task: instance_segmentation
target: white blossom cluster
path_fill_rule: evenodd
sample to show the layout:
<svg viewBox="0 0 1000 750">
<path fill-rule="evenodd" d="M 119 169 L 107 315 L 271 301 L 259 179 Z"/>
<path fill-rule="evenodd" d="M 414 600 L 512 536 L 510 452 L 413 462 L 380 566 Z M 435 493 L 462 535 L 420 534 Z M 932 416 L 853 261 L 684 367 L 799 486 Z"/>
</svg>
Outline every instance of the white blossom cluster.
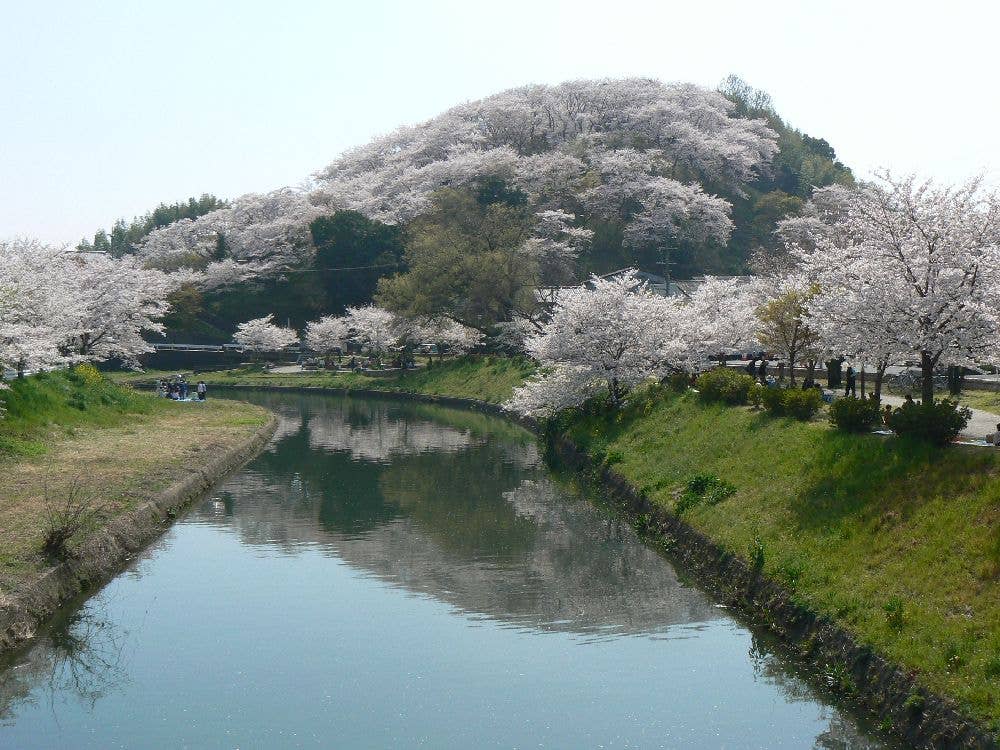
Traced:
<svg viewBox="0 0 1000 750">
<path fill-rule="evenodd" d="M 733 103 L 718 92 L 687 84 L 667 84 L 651 79 L 573 81 L 554 86 L 526 86 L 458 106 L 429 121 L 401 129 L 346 153 L 316 175 L 317 184 L 311 191 L 286 189 L 238 198 L 228 206 L 194 220 L 183 220 L 150 233 L 139 252 L 148 265 L 166 269 L 193 268 L 200 286 L 209 289 L 280 272 L 302 262 L 314 253 L 308 226 L 318 216 L 349 208 L 388 224 L 405 223 L 429 210 L 432 193 L 441 188 L 471 186 L 484 179 L 497 179 L 524 192 L 539 218 L 539 231 L 528 250 L 556 268 L 571 263 L 584 237 L 574 225 L 579 216 L 625 221 L 625 241 L 635 246 L 672 240 L 725 244 L 732 231 L 729 202 L 706 191 L 706 186 L 737 192 L 763 172 L 778 149 L 776 134 L 762 121 L 733 116 Z M 552 233 L 555 220 L 564 224 L 558 237 Z"/>
<path fill-rule="evenodd" d="M 364 351 L 378 358 L 393 348 L 430 344 L 450 353 L 464 353 L 482 343 L 484 337 L 480 332 L 444 318 L 413 320 L 406 319 L 376 306 L 370 306 L 348 308 L 344 316 L 327 316 L 307 324 L 304 341 L 310 350 L 326 356 L 338 351 L 344 351 L 349 343 L 355 343 Z"/>
<path fill-rule="evenodd" d="M 551 320 L 539 332 L 526 334 L 524 347 L 541 366 L 541 374 L 516 391 L 507 407 L 523 413 L 545 417 L 604 392 L 618 405 L 631 387 L 674 370 L 695 371 L 712 355 L 734 349 L 773 349 L 790 366 L 841 357 L 875 370 L 877 390 L 888 365 L 915 362 L 922 368 L 924 400 L 933 398 L 933 373 L 944 365 L 964 366 L 1000 362 L 1000 197 L 983 191 L 978 179 L 955 188 L 886 175 L 852 189 L 839 187 L 818 189 L 802 215 L 784 220 L 777 229 L 787 245 L 788 256 L 768 272 L 748 280 L 708 279 L 686 299 L 657 297 L 642 285 L 633 272 L 599 280 L 559 295 Z"/>
<path fill-rule="evenodd" d="M 140 260 L 133 258 L 116 259 L 100 253 L 83 253 L 47 245 L 33 240 L 0 241 L 0 368 L 22 371 L 48 368 L 83 361 L 103 361 L 114 357 L 136 366 L 138 356 L 153 349 L 142 337 L 143 332 L 162 333 L 163 325 L 159 320 L 170 310 L 166 298 L 183 280 L 183 276 L 146 268 Z"/>
</svg>

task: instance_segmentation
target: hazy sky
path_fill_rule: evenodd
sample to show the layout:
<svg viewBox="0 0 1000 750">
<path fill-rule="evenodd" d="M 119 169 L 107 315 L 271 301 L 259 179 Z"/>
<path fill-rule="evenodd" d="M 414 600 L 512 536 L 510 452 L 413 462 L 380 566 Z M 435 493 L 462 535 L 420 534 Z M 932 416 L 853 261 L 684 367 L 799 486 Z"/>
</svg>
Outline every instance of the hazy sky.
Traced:
<svg viewBox="0 0 1000 750">
<path fill-rule="evenodd" d="M 731 71 L 770 93 L 785 121 L 810 134 L 827 138 L 844 161 L 862 175 L 880 166 L 956 182 L 984 169 L 992 181 L 1000 174 L 1000 96 L 995 83 L 998 11 L 995 3 L 785 2 L 544 2 L 423 2 L 248 0 L 57 2 L 0 0 L 0 237 L 31 234 L 53 242 L 75 241 L 118 218 L 141 214 L 158 204 L 210 191 L 224 198 L 301 182 L 345 149 L 401 125 L 426 119 L 456 103 L 518 85 L 588 77 L 650 76 L 714 86 Z"/>
</svg>

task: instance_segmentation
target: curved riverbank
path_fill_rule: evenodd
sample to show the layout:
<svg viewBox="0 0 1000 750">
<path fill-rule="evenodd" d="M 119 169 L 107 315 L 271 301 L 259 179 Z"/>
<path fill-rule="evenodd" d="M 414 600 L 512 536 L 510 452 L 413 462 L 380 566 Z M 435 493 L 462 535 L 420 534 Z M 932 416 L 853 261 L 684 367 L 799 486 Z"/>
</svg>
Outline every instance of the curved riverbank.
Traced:
<svg viewBox="0 0 1000 750">
<path fill-rule="evenodd" d="M 832 691 L 879 717 L 883 726 L 915 747 L 997 748 L 996 740 L 987 727 L 973 719 L 951 699 L 927 688 L 917 672 L 883 656 L 860 636 L 807 604 L 796 590 L 769 571 L 757 568 L 741 555 L 726 550 L 724 545 L 654 500 L 608 464 L 608 454 L 592 455 L 576 446 L 565 433 L 555 441 L 559 457 L 584 474 L 593 476 L 617 499 L 651 540 L 668 544 L 673 554 L 698 577 L 699 581 L 741 615 L 778 635 L 794 656 L 811 666 Z M 518 419 L 492 402 L 411 392 L 311 386 L 215 385 L 234 390 L 273 390 L 309 393 L 322 392 L 380 398 L 405 399 L 470 408 L 512 418 L 538 433 L 538 425 L 531 420 Z"/>
<path fill-rule="evenodd" d="M 550 445 L 557 460 L 593 478 L 634 520 L 643 537 L 667 546 L 671 554 L 695 575 L 699 585 L 719 597 L 729 608 L 778 636 L 791 655 L 810 665 L 833 693 L 851 701 L 880 720 L 881 725 L 913 747 L 952 748 L 997 748 L 996 740 L 987 729 L 965 715 L 952 700 L 927 690 L 913 673 L 879 655 L 854 634 L 798 602 L 793 590 L 763 573 L 756 565 L 731 553 L 678 516 L 656 504 L 613 469 L 588 455 L 566 437 L 556 437 Z"/>
<path fill-rule="evenodd" d="M 208 491 L 218 480 L 256 455 L 275 431 L 277 419 L 259 407 L 242 405 L 193 436 L 168 420 L 152 421 L 122 429 L 93 431 L 106 436 L 113 432 L 116 439 L 102 445 L 72 446 L 69 461 L 87 449 L 86 464 L 119 463 L 129 457 L 121 455 L 122 445 L 136 444 L 138 450 L 154 450 L 154 460 L 141 462 L 141 472 L 123 469 L 123 476 L 105 486 L 94 484 L 95 501 L 112 501 L 127 508 L 75 543 L 63 560 L 40 568 L 37 563 L 7 577 L 10 581 L 0 597 L 0 654 L 32 638 L 40 624 L 52 616 L 61 605 L 85 591 L 98 587 L 115 575 L 130 558 L 160 534 L 179 510 Z M 163 460 L 155 462 L 156 445 L 176 447 L 173 441 L 187 439 L 201 440 L 201 449 L 180 450 L 179 464 L 175 453 L 164 450 Z M 38 482 L 39 466 L 30 466 L 20 483 Z M 177 404 L 178 408 L 200 409 L 215 408 L 196 404 Z M 58 454 L 49 461 L 59 462 Z"/>
</svg>

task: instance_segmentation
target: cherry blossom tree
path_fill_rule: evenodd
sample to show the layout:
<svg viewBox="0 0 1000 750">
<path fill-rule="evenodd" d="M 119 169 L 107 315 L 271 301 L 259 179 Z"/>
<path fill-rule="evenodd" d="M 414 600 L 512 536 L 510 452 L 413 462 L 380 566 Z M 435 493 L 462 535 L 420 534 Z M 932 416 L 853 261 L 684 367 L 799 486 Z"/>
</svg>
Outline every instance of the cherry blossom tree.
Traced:
<svg viewBox="0 0 1000 750">
<path fill-rule="evenodd" d="M 361 307 L 348 307 L 345 319 L 346 324 L 351 334 L 352 339 L 358 343 L 364 351 L 368 352 L 376 361 L 380 362 L 383 355 L 399 338 L 400 334 L 398 318 L 393 313 L 373 305 Z"/>
<path fill-rule="evenodd" d="M 459 354 L 467 352 L 483 343 L 485 336 L 479 331 L 446 318 L 440 317 L 421 322 L 412 336 L 421 344 L 431 344 L 436 346 L 441 353 Z"/>
<path fill-rule="evenodd" d="M 579 254 L 590 242 L 594 234 L 592 230 L 572 226 L 576 218 L 574 214 L 561 210 L 547 210 L 536 213 L 537 222 L 532 236 L 526 240 L 521 249 L 524 254 L 539 264 L 541 282 L 547 285 L 562 284 L 572 279 L 574 266 Z"/>
<path fill-rule="evenodd" d="M 884 295 L 892 289 L 867 285 L 848 289 L 831 283 L 823 287 L 807 301 L 806 307 L 810 328 L 816 331 L 819 345 L 836 356 L 847 356 L 862 365 L 862 396 L 864 396 L 864 373 L 869 367 L 874 370 L 874 398 L 880 402 L 885 373 L 889 366 L 903 362 L 910 352 L 902 347 L 894 335 L 895 315 Z"/>
<path fill-rule="evenodd" d="M 629 390 L 649 378 L 660 374 L 665 362 L 677 357 L 681 347 L 672 306 L 668 300 L 650 291 L 631 271 L 608 279 L 593 277 L 589 285 L 566 291 L 558 301 L 551 319 L 538 334 L 526 342 L 527 350 L 542 366 L 542 374 L 516 390 L 506 407 L 524 414 L 547 416 L 569 406 L 574 406 L 601 392 L 607 393 L 612 406 L 619 406 Z"/>
<path fill-rule="evenodd" d="M 137 368 L 139 355 L 153 351 L 153 347 L 142 337 L 144 333 L 163 333 L 164 327 L 161 318 L 171 309 L 166 299 L 176 287 L 177 280 L 158 270 L 146 268 L 139 260 L 131 256 L 116 259 L 100 253 L 69 253 L 65 270 L 70 275 L 77 301 L 68 348 L 82 360 L 101 361 L 116 357 Z"/>
<path fill-rule="evenodd" d="M 239 325 L 233 337 L 234 342 L 241 345 L 245 350 L 255 353 L 280 351 L 285 348 L 298 342 L 298 335 L 294 330 L 276 325 L 273 321 L 273 313 L 263 317 L 250 320 Z"/>
<path fill-rule="evenodd" d="M 816 248 L 801 250 L 802 260 L 818 278 L 823 296 L 815 303 L 814 316 L 821 326 L 827 314 L 831 315 L 830 334 L 835 343 L 839 337 L 835 325 L 856 312 L 855 326 L 868 329 L 859 342 L 846 328 L 840 335 L 842 350 L 858 347 L 860 354 L 871 362 L 906 354 L 921 361 L 923 401 L 933 401 L 933 374 L 938 365 L 969 365 L 978 360 L 995 361 L 1000 341 L 1000 197 L 983 191 L 977 178 L 957 187 L 942 187 L 910 177 L 898 179 L 886 174 L 852 192 L 841 216 L 808 236 Z M 873 304 L 879 309 L 873 312 L 866 309 Z"/>
<path fill-rule="evenodd" d="M 756 315 L 756 308 L 750 286 L 742 279 L 709 277 L 692 292 L 690 298 L 676 303 L 676 318 L 683 343 L 683 358 L 676 364 L 685 369 L 696 372 L 710 356 L 734 349 L 744 350 L 755 346 L 761 323 Z"/>
<path fill-rule="evenodd" d="M 305 335 L 305 344 L 312 350 L 324 356 L 328 366 L 330 357 L 343 351 L 350 336 L 348 324 L 344 317 L 326 316 L 316 321 L 311 322 L 307 324 Z"/>
<path fill-rule="evenodd" d="M 69 270 L 67 250 L 22 238 L 0 243 L 0 370 L 7 367 L 15 369 L 20 377 L 27 370 L 58 366 L 70 360 L 66 351 L 66 343 L 73 334 L 79 313 L 78 289 Z"/>
<path fill-rule="evenodd" d="M 185 267 L 201 271 L 201 277 L 194 280 L 201 289 L 213 289 L 238 283 L 251 278 L 276 275 L 310 260 L 315 251 L 308 225 L 327 211 L 311 202 L 306 191 L 284 188 L 264 194 L 247 194 L 233 201 L 226 207 L 211 212 L 193 220 L 187 219 L 175 222 L 150 233 L 140 245 L 138 255 L 147 265 L 169 270 Z"/>
<path fill-rule="evenodd" d="M 526 196 L 531 213 L 567 212 L 577 232 L 590 220 L 613 217 L 625 227 L 627 244 L 665 250 L 666 243 L 725 243 L 732 230 L 729 202 L 707 192 L 708 186 L 742 194 L 744 185 L 765 173 L 778 148 L 777 137 L 765 121 L 738 116 L 733 102 L 719 92 L 687 84 L 667 84 L 651 79 L 633 78 L 619 80 L 580 80 L 552 86 L 525 86 L 459 105 L 424 123 L 403 128 L 347 152 L 317 174 L 315 187 L 307 191 L 286 189 L 238 198 L 228 206 L 195 219 L 179 221 L 150 234 L 139 250 L 147 265 L 171 271 L 186 267 L 201 273 L 199 288 L 215 289 L 259 276 L 275 276 L 310 260 L 314 254 L 308 224 L 319 216 L 347 208 L 388 224 L 406 224 L 432 210 L 434 194 L 446 188 L 473 188 L 494 180 Z M 571 234 L 558 238 L 542 233 L 527 247 L 547 274 L 565 270 L 582 238 Z"/>
</svg>

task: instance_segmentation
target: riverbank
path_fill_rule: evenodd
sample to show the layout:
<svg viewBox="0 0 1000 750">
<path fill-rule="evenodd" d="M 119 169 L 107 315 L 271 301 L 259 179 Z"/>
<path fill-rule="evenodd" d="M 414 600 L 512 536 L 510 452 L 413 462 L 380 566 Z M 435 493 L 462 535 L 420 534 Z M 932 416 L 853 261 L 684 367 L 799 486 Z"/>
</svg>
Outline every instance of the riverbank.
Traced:
<svg viewBox="0 0 1000 750">
<path fill-rule="evenodd" d="M 189 377 L 192 381 L 203 380 L 210 385 L 241 385 L 245 386 L 323 388 L 336 390 L 381 391 L 397 393 L 408 393 L 467 399 L 499 404 L 508 399 L 515 388 L 534 372 L 534 366 L 528 359 L 493 356 L 477 357 L 470 356 L 442 361 L 400 374 L 373 375 L 349 372 L 308 371 L 299 373 L 270 372 L 258 366 L 252 366 L 220 371 L 198 373 Z M 123 381 L 138 384 L 148 384 L 158 378 L 172 376 L 172 372 L 150 371 L 145 373 L 120 373 L 113 376 Z"/>
<path fill-rule="evenodd" d="M 898 665 L 923 689 L 891 698 L 879 685 L 886 702 L 881 713 L 905 736 L 919 729 L 931 707 L 930 693 L 952 697 L 960 711 L 995 733 L 1000 732 L 1000 508 L 1000 462 L 995 452 L 953 447 L 943 451 L 905 441 L 841 434 L 823 424 L 774 419 L 748 409 L 703 404 L 695 393 L 677 394 L 661 388 L 649 388 L 625 411 L 612 415 L 567 414 L 552 433 L 584 452 L 589 461 L 634 490 L 636 501 L 664 519 L 680 519 L 668 536 L 683 526 L 702 536 L 726 558 L 739 561 L 754 575 L 730 579 L 734 594 L 753 614 L 770 616 L 779 633 L 794 641 L 782 608 L 790 605 L 798 619 L 816 616 L 845 629 L 857 645 Z M 831 684 L 848 693 L 867 693 L 867 686 L 854 683 L 856 676 L 869 674 L 857 661 L 829 662 Z M 758 581 L 774 581 L 789 597 L 748 601 Z M 689 491 L 690 482 L 700 475 L 732 489 L 734 494 Z M 917 732 L 922 741 L 933 735 Z"/>
<path fill-rule="evenodd" d="M 177 403 L 163 401 L 110 383 L 90 368 L 53 372 L 14 383 L 10 391 L 0 392 L 8 414 L 0 426 L 0 651 L 31 637 L 36 627 L 65 600 L 113 575 L 126 560 L 163 529 L 163 522 L 225 474 L 256 453 L 273 430 L 275 422 L 265 409 L 238 402 Z"/>
</svg>

